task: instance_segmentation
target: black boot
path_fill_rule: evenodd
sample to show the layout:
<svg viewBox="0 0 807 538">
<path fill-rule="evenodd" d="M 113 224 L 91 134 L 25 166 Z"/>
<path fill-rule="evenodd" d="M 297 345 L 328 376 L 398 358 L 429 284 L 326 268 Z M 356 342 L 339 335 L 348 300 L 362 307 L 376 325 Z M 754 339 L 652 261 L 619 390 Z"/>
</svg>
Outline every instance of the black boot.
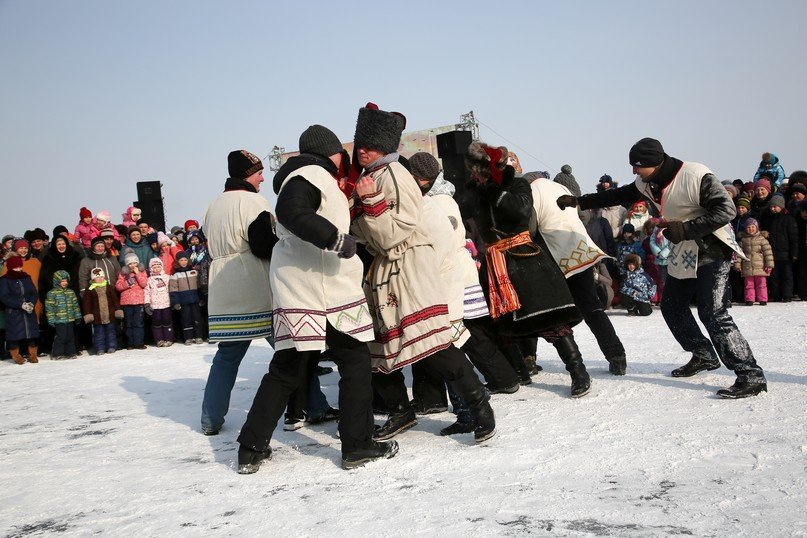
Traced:
<svg viewBox="0 0 807 538">
<path fill-rule="evenodd" d="M 689 362 L 683 366 L 672 371 L 671 373 L 672 377 L 690 377 L 702 371 L 711 371 L 719 368 L 721 364 L 718 359 L 707 356 L 702 356 L 693 354 L 693 355 Z"/>
<path fill-rule="evenodd" d="M 764 382 L 746 382 L 736 381 L 733 385 L 725 389 L 721 389 L 717 391 L 717 395 L 723 398 L 732 399 L 747 398 L 745 397 L 755 396 L 763 392 L 767 392 L 767 384 Z"/>
<path fill-rule="evenodd" d="M 451 382 L 451 384 L 455 391 L 467 404 L 471 412 L 475 425 L 473 430 L 476 443 L 486 441 L 495 435 L 495 419 L 494 414 L 489 402 L 490 396 L 478 378 L 475 373 L 469 372 L 459 379 Z"/>
<path fill-rule="evenodd" d="M 241 445 L 238 452 L 238 474 L 251 474 L 257 472 L 262 462 L 271 458 L 272 451 L 270 446 L 264 451 L 255 451 L 243 445 Z"/>
<path fill-rule="evenodd" d="M 537 363 L 537 359 L 534 354 L 524 355 L 524 362 L 527 368 L 527 372 L 530 376 L 539 374 L 538 373 L 544 369 Z"/>
<path fill-rule="evenodd" d="M 528 367 L 526 365 L 524 356 L 516 344 L 512 343 L 513 344 L 506 345 L 502 351 L 508 361 L 518 376 L 519 384 L 525 386 L 531 384 L 532 382 Z"/>
<path fill-rule="evenodd" d="M 408 404 L 390 414 L 387 421 L 380 427 L 376 429 L 373 435 L 373 440 L 378 441 L 385 441 L 410 428 L 417 424 L 417 420 L 414 409 Z"/>
<path fill-rule="evenodd" d="M 453 424 L 447 427 L 440 430 L 440 436 L 448 436 L 452 435 L 469 433 L 474 432 L 476 427 L 476 423 L 472 418 L 468 421 L 463 421 L 459 419 Z"/>
<path fill-rule="evenodd" d="M 626 374 L 626 369 L 627 365 L 626 360 L 626 356 L 623 354 L 608 358 L 609 366 L 609 371 L 612 375 L 621 376 Z"/>
<path fill-rule="evenodd" d="M 391 441 L 379 442 L 373 441 L 370 447 L 355 450 L 342 455 L 342 465 L 343 469 L 348 470 L 360 467 L 372 461 L 383 458 L 388 459 L 393 458 L 397 453 L 399 448 L 397 441 Z"/>
<path fill-rule="evenodd" d="M 590 377 L 586 369 L 579 349 L 573 336 L 566 336 L 552 342 L 571 377 L 572 382 L 571 387 L 571 397 L 578 398 L 583 396 L 589 392 L 591 384 Z"/>
</svg>

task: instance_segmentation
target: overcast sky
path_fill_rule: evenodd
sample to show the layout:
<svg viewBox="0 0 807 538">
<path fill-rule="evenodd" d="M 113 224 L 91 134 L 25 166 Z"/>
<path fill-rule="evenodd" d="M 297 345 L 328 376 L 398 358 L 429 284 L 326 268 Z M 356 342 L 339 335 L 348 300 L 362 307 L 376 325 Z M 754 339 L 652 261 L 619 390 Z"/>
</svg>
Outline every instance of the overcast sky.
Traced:
<svg viewBox="0 0 807 538">
<path fill-rule="evenodd" d="M 720 178 L 751 178 L 764 151 L 775 151 L 787 172 L 807 168 L 807 109 L 804 102 L 807 74 L 803 30 L 807 20 L 806 1 L 522 1 L 301 2 L 170 0 L 0 0 L 0 232 L 20 235 L 31 227 L 76 226 L 80 206 L 112 212 L 114 222 L 136 196 L 136 181 L 162 180 L 168 227 L 201 216 L 206 206 L 222 189 L 227 174 L 226 154 L 242 147 L 264 157 L 275 144 L 296 150 L 299 134 L 312 123 L 325 124 L 346 141 L 352 138 L 358 108 L 370 101 L 407 115 L 409 131 L 458 122 L 460 115 L 472 109 L 480 121 L 483 141 L 510 146 L 519 155 L 525 171 L 550 168 L 553 173 L 569 162 L 585 193 L 606 172 L 623 181 L 630 178 L 627 150 L 639 137 L 657 137 L 672 156 L 708 164 Z M 271 172 L 263 192 L 270 198 Z"/>
</svg>

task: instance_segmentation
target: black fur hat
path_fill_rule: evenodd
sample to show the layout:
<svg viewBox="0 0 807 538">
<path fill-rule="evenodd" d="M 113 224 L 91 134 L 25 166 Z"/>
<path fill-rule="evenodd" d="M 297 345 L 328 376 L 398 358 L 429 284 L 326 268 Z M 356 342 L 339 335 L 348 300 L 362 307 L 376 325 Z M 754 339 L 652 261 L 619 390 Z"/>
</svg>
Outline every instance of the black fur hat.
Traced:
<svg viewBox="0 0 807 538">
<path fill-rule="evenodd" d="M 482 177 L 489 178 L 494 175 L 494 170 L 498 171 L 499 178 L 504 170 L 507 164 L 508 151 L 506 147 L 492 147 L 480 141 L 474 141 L 469 145 L 467 153 L 465 157 L 466 165 L 470 172 L 475 173 Z"/>
<path fill-rule="evenodd" d="M 374 103 L 368 103 L 365 107 L 360 108 L 358 116 L 354 138 L 354 144 L 356 148 L 363 147 L 377 150 L 387 154 L 397 152 L 402 133 L 406 125 L 406 118 L 398 112 L 389 112 L 380 110 Z"/>
</svg>

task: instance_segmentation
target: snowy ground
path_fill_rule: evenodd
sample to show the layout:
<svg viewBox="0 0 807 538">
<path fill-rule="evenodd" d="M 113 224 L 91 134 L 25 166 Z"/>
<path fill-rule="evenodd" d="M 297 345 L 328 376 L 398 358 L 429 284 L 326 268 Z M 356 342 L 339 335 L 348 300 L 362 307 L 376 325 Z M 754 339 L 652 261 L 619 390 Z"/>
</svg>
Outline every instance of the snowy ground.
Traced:
<svg viewBox="0 0 807 538">
<path fill-rule="evenodd" d="M 731 309 L 768 376 L 769 394 L 735 402 L 715 398 L 715 391 L 734 382 L 725 368 L 689 379 L 671 379 L 668 372 L 688 360 L 668 332 L 658 310 L 649 318 L 627 317 L 622 310 L 610 315 L 628 350 L 629 369 L 627 377 L 611 377 L 589 331 L 582 325 L 576 332 L 594 382 L 591 394 L 577 401 L 568 398 L 568 377 L 550 345 L 539 343 L 540 362 L 546 370 L 516 394 L 493 396 L 499 434 L 488 443 L 475 447 L 470 436 L 442 438 L 436 432 L 453 420 L 449 413 L 424 417 L 416 428 L 398 437 L 401 448 L 398 457 L 349 472 L 340 469 L 340 452 L 334 424 L 275 434 L 273 458 L 256 475 L 240 476 L 235 471 L 238 432 L 272 351 L 264 342 L 253 345 L 242 366 L 225 427 L 219 436 L 205 438 L 199 431 L 199 405 L 214 346 L 175 347 L 21 366 L 0 362 L 0 534 L 14 537 L 58 533 L 73 535 L 402 535 L 613 535 L 778 536 L 807 534 L 807 436 L 805 432 L 807 303 Z M 337 376 L 321 378 L 330 401 L 335 403 Z"/>
</svg>

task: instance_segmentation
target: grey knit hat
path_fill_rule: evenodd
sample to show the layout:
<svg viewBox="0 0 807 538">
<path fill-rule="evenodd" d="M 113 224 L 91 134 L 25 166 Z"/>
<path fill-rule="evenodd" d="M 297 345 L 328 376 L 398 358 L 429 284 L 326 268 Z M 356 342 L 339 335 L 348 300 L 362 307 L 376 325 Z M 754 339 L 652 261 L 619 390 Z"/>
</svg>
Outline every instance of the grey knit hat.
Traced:
<svg viewBox="0 0 807 538">
<path fill-rule="evenodd" d="M 400 143 L 401 136 L 406 124 L 406 119 L 401 113 L 382 111 L 373 103 L 369 103 L 364 107 L 360 108 L 354 138 L 355 148 L 363 147 L 377 150 L 387 154 L 396 152 Z"/>
<path fill-rule="evenodd" d="M 343 147 L 337 136 L 329 129 L 321 125 L 316 124 L 310 126 L 300 135 L 299 142 L 299 149 L 300 153 L 306 153 L 329 157 L 342 151 Z"/>
<path fill-rule="evenodd" d="M 781 209 L 785 209 L 785 200 L 784 196 L 780 193 L 775 193 L 771 198 L 769 204 L 772 207 L 778 207 Z"/>
<path fill-rule="evenodd" d="M 132 248 L 126 248 L 124 255 L 124 265 L 128 265 L 131 263 L 140 263 L 137 255 Z"/>
<path fill-rule="evenodd" d="M 575 178 L 572 174 L 572 167 L 567 164 L 562 166 L 561 173 L 557 174 L 554 179 L 554 182 L 558 183 L 566 187 L 573 195 L 577 197 L 581 196 L 581 190 Z"/>
<path fill-rule="evenodd" d="M 419 152 L 409 157 L 409 162 L 412 174 L 416 179 L 419 178 L 428 180 L 433 182 L 436 179 L 440 172 L 440 166 L 436 158 L 428 152 Z"/>
</svg>

